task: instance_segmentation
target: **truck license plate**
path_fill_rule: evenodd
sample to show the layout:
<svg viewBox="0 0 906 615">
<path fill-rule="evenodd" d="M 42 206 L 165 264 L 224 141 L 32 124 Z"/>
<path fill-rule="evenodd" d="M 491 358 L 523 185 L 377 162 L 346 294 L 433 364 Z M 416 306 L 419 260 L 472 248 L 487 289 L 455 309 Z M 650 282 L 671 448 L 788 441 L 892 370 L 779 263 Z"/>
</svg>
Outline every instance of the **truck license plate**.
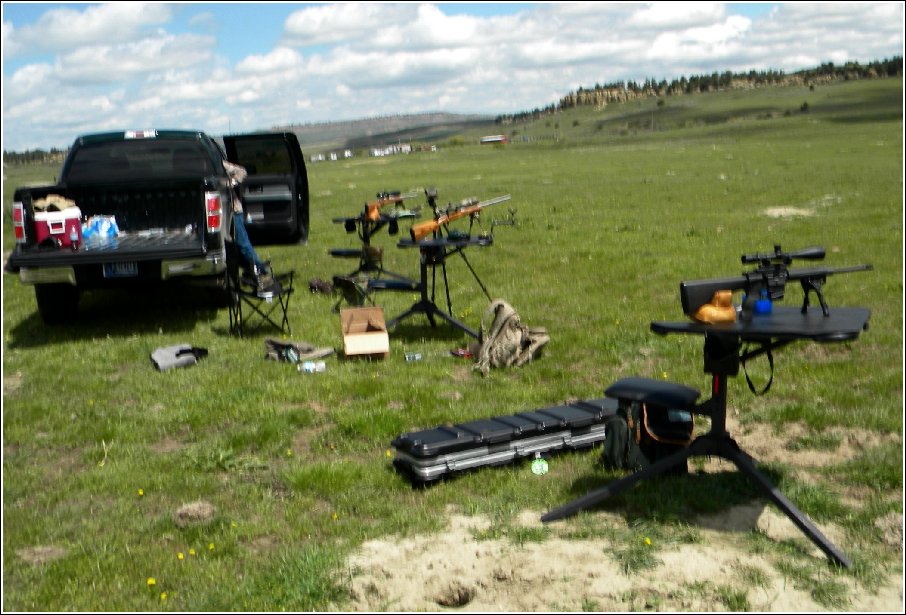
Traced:
<svg viewBox="0 0 906 615">
<path fill-rule="evenodd" d="M 137 262 L 132 261 L 130 262 L 108 263 L 103 264 L 103 274 L 104 278 L 113 278 L 136 277 L 138 274 Z"/>
</svg>

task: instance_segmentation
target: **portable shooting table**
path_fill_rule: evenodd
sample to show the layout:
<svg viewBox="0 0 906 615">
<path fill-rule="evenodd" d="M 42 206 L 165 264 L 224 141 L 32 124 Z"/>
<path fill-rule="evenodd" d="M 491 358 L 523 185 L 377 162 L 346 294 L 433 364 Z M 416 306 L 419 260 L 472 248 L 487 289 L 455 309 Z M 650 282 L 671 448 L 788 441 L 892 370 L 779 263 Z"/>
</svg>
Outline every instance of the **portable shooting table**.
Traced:
<svg viewBox="0 0 906 615">
<path fill-rule="evenodd" d="M 420 293 L 419 299 L 410 308 L 387 323 L 388 329 L 395 327 L 401 321 L 417 313 L 424 313 L 432 327 L 436 326 L 435 315 L 473 337 L 478 338 L 479 334 L 453 316 L 446 269 L 446 261 L 448 257 L 459 254 L 486 296 L 491 300 L 490 295 L 463 252 L 468 246 L 490 246 L 493 241 L 491 236 L 470 237 L 459 238 L 436 237 L 415 242 L 410 239 L 401 239 L 397 245 L 402 248 L 418 248 L 420 255 L 420 276 L 417 286 Z M 438 265 L 441 269 L 447 302 L 447 312 L 440 309 L 435 302 L 436 281 Z M 428 269 L 432 270 L 429 294 Z"/>
<path fill-rule="evenodd" d="M 745 474 L 752 479 L 770 500 L 787 515 L 800 530 L 835 563 L 850 568 L 851 563 L 792 502 L 787 499 L 756 467 L 754 459 L 742 450 L 726 430 L 727 378 L 738 374 L 740 364 L 752 358 L 799 340 L 827 343 L 854 340 L 868 327 L 870 311 L 862 308 L 831 308 L 828 316 L 824 316 L 820 308 L 808 309 L 804 314 L 799 308 L 775 306 L 770 314 L 756 315 L 749 321 L 721 324 L 706 324 L 695 322 L 651 322 L 651 330 L 659 334 L 704 335 L 704 372 L 712 374 L 712 397 L 693 411 L 711 417 L 711 430 L 698 437 L 685 449 L 646 468 L 589 493 L 578 499 L 549 512 L 540 519 L 545 522 L 567 517 L 628 489 L 641 480 L 657 476 L 693 456 L 717 456 L 731 461 Z M 757 348 L 751 351 L 743 350 L 743 344 L 758 344 Z"/>
</svg>

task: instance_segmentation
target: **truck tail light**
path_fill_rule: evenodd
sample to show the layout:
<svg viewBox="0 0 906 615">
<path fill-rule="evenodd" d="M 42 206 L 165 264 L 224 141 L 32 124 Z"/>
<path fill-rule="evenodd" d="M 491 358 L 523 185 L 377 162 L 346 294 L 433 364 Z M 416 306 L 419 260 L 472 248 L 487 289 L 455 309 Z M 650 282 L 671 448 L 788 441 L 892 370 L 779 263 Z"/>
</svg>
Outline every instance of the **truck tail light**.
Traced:
<svg viewBox="0 0 906 615">
<path fill-rule="evenodd" d="M 25 232 L 25 216 L 24 207 L 21 202 L 13 202 L 13 222 L 15 239 L 16 243 L 25 243 L 26 239 Z"/>
<path fill-rule="evenodd" d="M 209 233 L 217 232 L 221 229 L 223 212 L 221 198 L 220 194 L 216 192 L 205 192 L 206 214 L 206 226 Z"/>
</svg>

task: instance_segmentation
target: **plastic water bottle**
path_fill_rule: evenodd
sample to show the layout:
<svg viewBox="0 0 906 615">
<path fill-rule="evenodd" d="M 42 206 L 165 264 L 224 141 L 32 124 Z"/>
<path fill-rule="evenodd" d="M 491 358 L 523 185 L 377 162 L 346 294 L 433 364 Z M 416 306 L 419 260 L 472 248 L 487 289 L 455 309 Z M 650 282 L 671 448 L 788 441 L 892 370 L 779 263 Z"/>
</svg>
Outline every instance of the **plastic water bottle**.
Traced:
<svg viewBox="0 0 906 615">
<path fill-rule="evenodd" d="M 299 371 L 305 373 L 320 373 L 326 371 L 326 363 L 323 361 L 313 362 L 315 361 L 305 361 L 299 366 Z"/>
<path fill-rule="evenodd" d="M 421 361 L 423 357 L 421 353 L 417 352 L 407 352 L 405 355 L 406 362 L 410 362 Z"/>
</svg>

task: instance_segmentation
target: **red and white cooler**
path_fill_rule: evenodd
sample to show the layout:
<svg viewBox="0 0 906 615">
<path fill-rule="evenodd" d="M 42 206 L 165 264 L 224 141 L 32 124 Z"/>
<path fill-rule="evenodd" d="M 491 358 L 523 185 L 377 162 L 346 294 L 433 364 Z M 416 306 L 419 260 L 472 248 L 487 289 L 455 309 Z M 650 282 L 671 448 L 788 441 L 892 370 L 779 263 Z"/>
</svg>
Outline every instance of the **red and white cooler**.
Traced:
<svg viewBox="0 0 906 615">
<path fill-rule="evenodd" d="M 39 244 L 50 238 L 58 241 L 60 247 L 78 247 L 82 242 L 81 213 L 79 207 L 68 207 L 62 211 L 42 212 L 35 212 L 34 216 L 35 220 L 36 238 Z"/>
</svg>

